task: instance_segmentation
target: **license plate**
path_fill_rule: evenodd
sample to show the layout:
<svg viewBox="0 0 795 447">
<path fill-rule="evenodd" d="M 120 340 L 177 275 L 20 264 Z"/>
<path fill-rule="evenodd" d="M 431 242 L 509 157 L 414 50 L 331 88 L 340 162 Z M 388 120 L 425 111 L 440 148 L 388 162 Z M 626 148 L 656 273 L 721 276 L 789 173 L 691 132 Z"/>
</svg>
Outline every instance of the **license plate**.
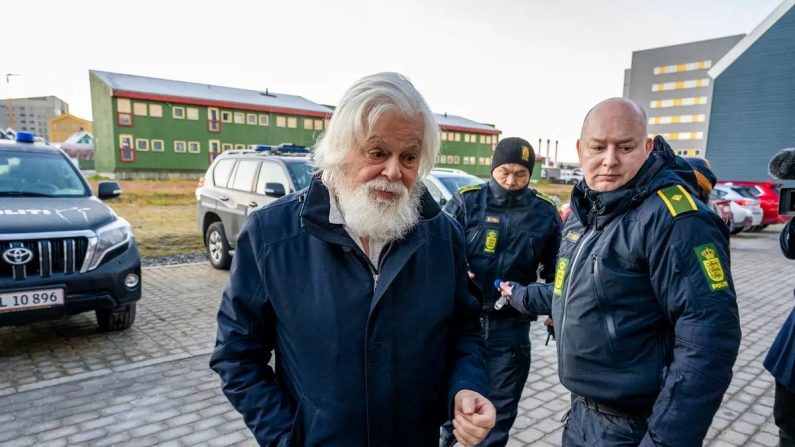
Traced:
<svg viewBox="0 0 795 447">
<path fill-rule="evenodd" d="M 17 311 L 49 307 L 64 304 L 64 289 L 60 288 L 52 289 L 28 290 L 24 291 L 6 292 L 0 293 L 0 313 Z"/>
</svg>

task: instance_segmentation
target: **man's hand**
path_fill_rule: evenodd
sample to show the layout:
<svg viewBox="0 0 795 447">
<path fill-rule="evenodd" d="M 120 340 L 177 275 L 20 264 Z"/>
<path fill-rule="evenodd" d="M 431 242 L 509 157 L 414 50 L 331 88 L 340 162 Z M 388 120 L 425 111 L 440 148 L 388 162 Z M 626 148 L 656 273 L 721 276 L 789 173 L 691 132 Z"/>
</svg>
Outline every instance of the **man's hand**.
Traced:
<svg viewBox="0 0 795 447">
<path fill-rule="evenodd" d="M 474 279 L 475 278 L 475 274 L 473 272 L 469 271 L 467 272 L 470 279 Z"/>
<path fill-rule="evenodd" d="M 496 410 L 492 403 L 480 394 L 474 391 L 464 389 L 459 391 L 455 396 L 454 405 L 453 433 L 458 441 L 466 447 L 474 446 L 482 441 L 496 422 Z"/>
</svg>

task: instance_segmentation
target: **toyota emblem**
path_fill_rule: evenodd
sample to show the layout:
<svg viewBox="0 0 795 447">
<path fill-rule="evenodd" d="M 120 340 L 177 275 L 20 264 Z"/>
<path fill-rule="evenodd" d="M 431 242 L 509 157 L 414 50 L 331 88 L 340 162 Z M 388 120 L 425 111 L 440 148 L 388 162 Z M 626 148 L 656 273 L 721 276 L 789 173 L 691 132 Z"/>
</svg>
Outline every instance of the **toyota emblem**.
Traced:
<svg viewBox="0 0 795 447">
<path fill-rule="evenodd" d="M 12 265 L 23 265 L 31 261 L 33 257 L 33 252 L 29 249 L 22 247 L 12 247 L 3 252 L 2 257 L 6 262 Z"/>
</svg>

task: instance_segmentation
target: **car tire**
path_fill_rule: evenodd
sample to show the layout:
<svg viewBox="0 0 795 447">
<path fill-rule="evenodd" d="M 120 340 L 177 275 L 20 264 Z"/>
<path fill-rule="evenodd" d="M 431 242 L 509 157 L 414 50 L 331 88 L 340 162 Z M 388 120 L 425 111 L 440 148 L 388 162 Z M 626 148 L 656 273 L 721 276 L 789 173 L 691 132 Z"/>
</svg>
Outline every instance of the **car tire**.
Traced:
<svg viewBox="0 0 795 447">
<path fill-rule="evenodd" d="M 730 228 L 730 233 L 731 235 L 735 235 L 739 233 L 743 230 L 743 227 L 733 227 L 735 228 Z"/>
<path fill-rule="evenodd" d="M 212 266 L 217 269 L 228 270 L 231 264 L 230 246 L 226 237 L 222 222 L 214 222 L 209 226 L 205 235 L 205 243 L 207 256 Z"/>
<path fill-rule="evenodd" d="M 96 310 L 95 312 L 98 325 L 101 331 L 105 332 L 125 330 L 132 326 L 135 320 L 136 314 L 136 304 L 135 302 L 110 310 Z"/>
</svg>

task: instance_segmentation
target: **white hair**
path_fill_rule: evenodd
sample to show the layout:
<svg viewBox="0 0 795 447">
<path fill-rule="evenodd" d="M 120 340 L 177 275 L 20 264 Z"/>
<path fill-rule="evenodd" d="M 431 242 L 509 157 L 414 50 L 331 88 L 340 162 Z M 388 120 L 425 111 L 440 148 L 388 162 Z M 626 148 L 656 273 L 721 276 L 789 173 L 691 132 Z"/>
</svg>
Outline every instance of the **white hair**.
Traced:
<svg viewBox="0 0 795 447">
<path fill-rule="evenodd" d="M 367 76 L 354 83 L 346 92 L 333 114 L 325 131 L 318 140 L 312 155 L 312 162 L 315 168 L 322 171 L 322 181 L 328 185 L 334 185 L 338 179 L 333 178 L 343 174 L 344 162 L 350 151 L 355 150 L 368 138 L 370 130 L 381 116 L 386 112 L 395 112 L 410 118 L 420 117 L 424 125 L 418 175 L 419 179 L 431 170 L 439 151 L 440 141 L 439 126 L 433 114 L 420 94 L 406 77 L 398 73 L 385 72 Z"/>
</svg>

